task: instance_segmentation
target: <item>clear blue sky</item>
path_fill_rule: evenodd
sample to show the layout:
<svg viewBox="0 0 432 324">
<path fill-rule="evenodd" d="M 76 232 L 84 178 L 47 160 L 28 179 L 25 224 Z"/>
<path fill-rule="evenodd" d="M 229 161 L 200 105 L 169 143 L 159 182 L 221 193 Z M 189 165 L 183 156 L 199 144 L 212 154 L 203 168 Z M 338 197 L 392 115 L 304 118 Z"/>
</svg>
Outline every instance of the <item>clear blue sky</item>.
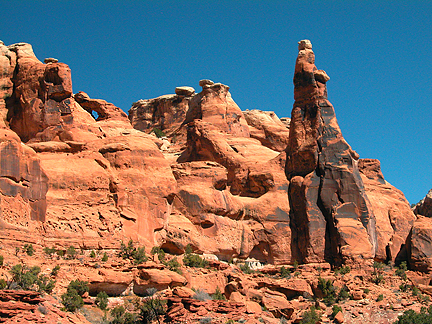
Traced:
<svg viewBox="0 0 432 324">
<path fill-rule="evenodd" d="M 293 101 L 293 88 L 292 79 L 297 50 L 297 41 L 308 38 L 312 41 L 317 67 L 326 71 L 331 78 L 328 84 L 329 98 L 335 107 L 338 120 L 345 138 L 362 158 L 379 158 L 385 179 L 403 191 L 411 204 L 419 201 L 432 186 L 432 80 L 432 1 L 204 1 L 98 1 L 47 1 L 6 1 L 2 3 L 0 33 L 0 39 L 7 45 L 19 42 L 31 43 L 38 58 L 54 57 L 69 65 L 72 70 L 74 92 L 85 91 L 92 97 L 107 100 L 127 111 L 132 102 L 174 92 L 176 86 L 189 85 L 199 90 L 198 80 L 206 78 L 229 85 L 234 99 L 242 110 L 249 109 L 273 110 L 280 116 L 290 116 Z"/>
</svg>

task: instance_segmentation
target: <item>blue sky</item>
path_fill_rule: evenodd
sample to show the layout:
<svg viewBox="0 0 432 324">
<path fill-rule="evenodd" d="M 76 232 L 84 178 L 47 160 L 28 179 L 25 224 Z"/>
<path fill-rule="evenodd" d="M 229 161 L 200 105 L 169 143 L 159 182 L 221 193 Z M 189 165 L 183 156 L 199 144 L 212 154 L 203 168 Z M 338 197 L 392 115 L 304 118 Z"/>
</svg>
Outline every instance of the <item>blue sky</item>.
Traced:
<svg viewBox="0 0 432 324">
<path fill-rule="evenodd" d="M 2 4 L 0 32 L 0 39 L 7 45 L 19 42 L 31 43 L 38 58 L 54 57 L 71 66 L 74 92 L 85 91 L 93 98 L 105 99 L 127 111 L 135 100 L 152 98 L 173 92 L 176 86 L 189 85 L 199 90 L 198 80 L 206 78 L 229 85 L 234 99 L 242 110 L 249 109 L 273 110 L 281 117 L 290 115 L 293 102 L 293 88 L 292 79 L 297 50 L 297 41 L 308 38 L 312 41 L 317 67 L 326 71 L 331 78 L 328 83 L 329 99 L 333 103 L 343 135 L 362 158 L 379 158 L 385 179 L 404 192 L 410 203 L 417 203 L 432 186 L 432 129 L 431 125 L 432 117 L 432 1 L 178 1 L 8 1 Z"/>
</svg>

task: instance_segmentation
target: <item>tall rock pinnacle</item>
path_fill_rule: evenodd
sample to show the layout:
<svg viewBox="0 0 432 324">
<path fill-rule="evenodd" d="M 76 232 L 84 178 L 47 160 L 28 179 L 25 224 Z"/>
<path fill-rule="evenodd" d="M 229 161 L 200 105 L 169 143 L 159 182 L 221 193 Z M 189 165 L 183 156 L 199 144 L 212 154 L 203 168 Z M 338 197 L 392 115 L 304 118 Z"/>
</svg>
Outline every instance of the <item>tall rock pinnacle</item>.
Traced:
<svg viewBox="0 0 432 324">
<path fill-rule="evenodd" d="M 289 191 L 289 198 L 291 206 L 291 220 L 293 259 L 303 262 L 314 262 L 326 260 L 336 264 L 342 262 L 347 258 L 363 257 L 370 258 L 374 256 L 376 245 L 375 218 L 371 210 L 358 169 L 358 155 L 344 139 L 338 124 L 333 106 L 327 99 L 326 82 L 330 79 L 325 71 L 316 69 L 315 58 L 310 40 L 301 40 L 299 44 L 299 53 L 296 62 L 294 78 L 294 94 L 295 102 L 292 111 L 289 142 L 286 150 L 287 158 L 285 173 L 290 182 Z"/>
</svg>

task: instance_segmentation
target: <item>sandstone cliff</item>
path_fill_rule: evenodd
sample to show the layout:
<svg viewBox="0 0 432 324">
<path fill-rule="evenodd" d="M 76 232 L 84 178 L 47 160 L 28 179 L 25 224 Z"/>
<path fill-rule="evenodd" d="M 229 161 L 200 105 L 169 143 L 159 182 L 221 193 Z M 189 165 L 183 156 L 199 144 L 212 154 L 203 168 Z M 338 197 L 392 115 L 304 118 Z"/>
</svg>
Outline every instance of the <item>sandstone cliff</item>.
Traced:
<svg viewBox="0 0 432 324">
<path fill-rule="evenodd" d="M 43 246 L 50 244 L 79 246 L 85 248 L 118 248 L 118 241 L 130 238 L 143 243 L 149 249 L 156 245 L 171 253 L 180 254 L 189 243 L 196 252 L 214 254 L 223 259 L 251 257 L 265 263 L 320 262 L 329 261 L 336 264 L 358 258 L 395 259 L 405 242 L 415 219 L 402 193 L 387 183 L 379 170 L 379 162 L 361 161 L 345 140 L 337 123 L 333 107 L 327 99 L 326 82 L 330 79 L 324 71 L 316 69 L 310 42 L 301 41 L 294 77 L 295 101 L 289 126 L 286 119 L 280 120 L 274 113 L 255 110 L 242 112 L 232 98 L 228 86 L 208 80 L 198 82 L 202 89 L 198 94 L 193 87 L 177 87 L 174 94 L 135 102 L 127 115 L 121 109 L 103 100 L 91 98 L 84 92 L 73 93 L 70 67 L 54 59 L 38 60 L 29 44 L 1 45 L 2 89 L 0 105 L 2 134 L 1 203 L 3 228 L 2 237 L 14 237 L 21 232 L 22 239 Z"/>
</svg>

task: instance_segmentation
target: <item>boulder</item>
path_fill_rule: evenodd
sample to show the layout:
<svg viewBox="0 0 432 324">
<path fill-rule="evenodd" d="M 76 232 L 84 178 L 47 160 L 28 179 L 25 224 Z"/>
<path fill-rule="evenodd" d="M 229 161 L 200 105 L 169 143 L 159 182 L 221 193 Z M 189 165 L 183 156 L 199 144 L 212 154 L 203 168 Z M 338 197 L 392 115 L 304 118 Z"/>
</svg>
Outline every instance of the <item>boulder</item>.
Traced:
<svg viewBox="0 0 432 324">
<path fill-rule="evenodd" d="M 426 272 L 430 273 L 432 270 L 432 222 L 431 218 L 420 216 L 418 218 L 414 223 L 410 233 L 407 239 L 408 262 L 411 270 Z"/>
</svg>

